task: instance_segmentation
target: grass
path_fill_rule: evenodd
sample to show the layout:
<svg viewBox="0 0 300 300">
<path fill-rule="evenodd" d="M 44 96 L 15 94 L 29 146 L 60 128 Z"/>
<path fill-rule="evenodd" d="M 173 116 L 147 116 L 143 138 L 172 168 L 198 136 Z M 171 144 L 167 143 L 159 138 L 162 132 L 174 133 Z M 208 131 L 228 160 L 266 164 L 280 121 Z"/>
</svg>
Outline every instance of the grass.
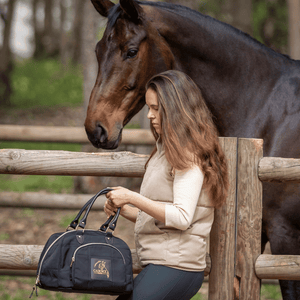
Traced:
<svg viewBox="0 0 300 300">
<path fill-rule="evenodd" d="M 191 300 L 204 300 L 203 296 L 201 294 L 197 293 Z"/>
<path fill-rule="evenodd" d="M 20 300 L 27 299 L 32 291 L 32 287 L 35 281 L 35 278 L 6 276 L 0 276 L 0 299 L 7 300 Z M 90 300 L 92 296 L 91 295 L 75 294 L 71 294 L 51 292 L 46 290 L 38 289 L 38 294 L 40 299 L 55 300 L 68 300 L 72 299 L 81 300 Z M 269 285 L 263 284 L 261 291 L 261 300 L 281 300 L 280 288 L 276 285 Z M 7 293 L 7 285 L 12 284 L 18 286 L 13 293 Z M 207 295 L 202 295 L 199 293 L 192 298 L 192 300 L 203 300 L 207 299 Z"/>
<path fill-rule="evenodd" d="M 27 60 L 17 63 L 12 74 L 12 80 L 13 92 L 11 100 L 13 106 L 22 109 L 30 108 L 38 106 L 50 107 L 51 106 L 80 106 L 83 102 L 83 81 L 80 69 L 79 67 L 69 66 L 66 70 L 56 59 L 48 59 L 46 60 Z"/>
<path fill-rule="evenodd" d="M 261 288 L 261 300 L 282 300 L 281 292 L 280 291 L 280 287 L 279 285 L 275 285 L 263 284 Z"/>
<path fill-rule="evenodd" d="M 59 225 L 59 226 L 63 228 L 67 228 L 73 220 L 75 216 L 73 213 L 71 214 L 66 215 L 60 220 Z"/>
<path fill-rule="evenodd" d="M 0 300 L 20 300 L 27 299 L 32 291 L 32 288 L 35 282 L 35 278 L 18 277 L 6 276 L 0 276 Z M 72 299 L 81 300 L 90 300 L 92 296 L 91 295 L 77 294 L 67 294 L 52 292 L 44 290 L 38 288 L 38 295 L 40 299 L 55 300 L 68 300 Z M 18 286 L 22 287 L 17 289 L 12 293 L 7 293 L 7 285 L 11 283 Z M 31 298 L 37 298 L 34 294 Z"/>
</svg>

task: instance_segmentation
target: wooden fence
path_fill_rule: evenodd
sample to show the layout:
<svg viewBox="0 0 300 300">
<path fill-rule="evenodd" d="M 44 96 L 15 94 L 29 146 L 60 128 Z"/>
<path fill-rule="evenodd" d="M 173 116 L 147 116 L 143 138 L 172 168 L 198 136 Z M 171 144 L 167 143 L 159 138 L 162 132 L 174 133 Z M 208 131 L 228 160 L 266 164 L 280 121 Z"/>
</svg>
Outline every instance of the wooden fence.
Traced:
<svg viewBox="0 0 300 300">
<path fill-rule="evenodd" d="M 78 127 L 40 126 L 7 125 L 0 125 L 0 141 L 20 141 L 43 142 L 51 142 L 74 143 L 78 143 L 85 144 L 89 143 L 86 133 L 83 127 Z M 154 139 L 152 134 L 149 130 L 143 129 L 124 129 L 122 135 L 122 144 L 129 145 L 133 144 L 136 145 L 154 145 Z"/>
<path fill-rule="evenodd" d="M 299 159 L 268 158 L 263 156 L 263 140 L 253 139 L 220 138 L 220 142 L 223 148 L 229 163 L 230 177 L 230 189 L 227 204 L 215 211 L 215 219 L 210 238 L 210 253 L 207 257 L 206 275 L 209 275 L 209 300 L 230 299 L 260 299 L 260 279 L 285 279 L 300 280 L 300 256 L 285 256 L 261 255 L 262 181 L 299 181 L 300 177 Z M 127 152 L 107 153 L 74 153 L 62 151 L 31 151 L 11 149 L 2 149 L 0 153 L 0 173 L 9 174 L 29 174 L 116 176 L 122 176 L 141 177 L 144 172 L 144 166 L 147 156 Z M 33 245 L 0 245 L 0 269 L 36 270 L 39 257 L 43 246 Z M 133 269 L 135 273 L 140 271 L 134 251 L 133 252 Z"/>
</svg>

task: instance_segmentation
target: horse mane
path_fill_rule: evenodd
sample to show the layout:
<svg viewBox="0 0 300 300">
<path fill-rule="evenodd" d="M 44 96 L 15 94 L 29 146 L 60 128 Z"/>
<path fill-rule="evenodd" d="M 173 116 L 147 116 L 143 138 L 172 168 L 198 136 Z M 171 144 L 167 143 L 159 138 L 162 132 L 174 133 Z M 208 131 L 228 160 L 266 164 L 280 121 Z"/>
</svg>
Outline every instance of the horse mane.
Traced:
<svg viewBox="0 0 300 300">
<path fill-rule="evenodd" d="M 137 3 L 141 5 L 145 5 L 159 8 L 181 16 L 194 22 L 203 25 L 203 19 L 209 24 L 205 26 L 214 26 L 215 29 L 217 24 L 223 28 L 221 29 L 227 29 L 227 31 L 235 34 L 241 38 L 246 42 L 265 51 L 269 52 L 270 55 L 280 56 L 280 57 L 285 59 L 292 60 L 288 55 L 282 54 L 266 46 L 248 34 L 236 28 L 229 24 L 220 21 L 210 16 L 201 13 L 188 7 L 178 4 L 169 3 L 165 2 L 156 2 L 140 1 L 136 0 Z M 109 30 L 113 27 L 118 19 L 121 15 L 122 11 L 119 4 L 115 4 L 109 12 L 107 26 Z"/>
</svg>

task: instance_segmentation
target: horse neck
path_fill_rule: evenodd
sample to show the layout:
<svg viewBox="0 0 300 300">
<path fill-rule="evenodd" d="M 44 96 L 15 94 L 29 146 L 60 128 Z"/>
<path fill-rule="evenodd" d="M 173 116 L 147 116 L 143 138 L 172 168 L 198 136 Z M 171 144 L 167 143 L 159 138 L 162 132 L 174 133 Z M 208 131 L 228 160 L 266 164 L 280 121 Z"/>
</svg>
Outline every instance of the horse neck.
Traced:
<svg viewBox="0 0 300 300">
<path fill-rule="evenodd" d="M 184 71 L 190 72 L 194 68 L 204 67 L 206 71 L 205 76 L 216 76 L 221 75 L 220 81 L 224 81 L 224 72 L 233 74 L 244 73 L 253 70 L 264 73 L 266 65 L 274 71 L 281 68 L 282 55 L 276 53 L 253 39 L 249 36 L 243 33 L 229 25 L 220 22 L 210 17 L 199 14 L 191 20 L 171 12 L 167 11 L 163 17 L 162 23 L 157 25 L 158 30 L 168 43 L 176 59 L 176 66 Z"/>
<path fill-rule="evenodd" d="M 209 107 L 215 116 L 220 119 L 220 124 L 230 123 L 232 120 L 226 115 L 227 120 L 225 120 L 224 109 L 230 106 L 233 111 L 233 115 L 239 111 L 240 107 L 254 109 L 255 94 L 262 85 L 272 87 L 279 78 L 282 72 L 283 62 L 286 58 L 282 55 L 278 54 L 257 42 L 249 36 L 240 32 L 236 29 L 199 13 L 197 20 L 188 20 L 186 16 L 177 15 L 169 11 L 165 11 L 161 22 L 156 23 L 157 29 L 167 42 L 175 58 L 175 68 L 187 73 L 197 84 L 200 88 L 204 96 Z"/>
</svg>

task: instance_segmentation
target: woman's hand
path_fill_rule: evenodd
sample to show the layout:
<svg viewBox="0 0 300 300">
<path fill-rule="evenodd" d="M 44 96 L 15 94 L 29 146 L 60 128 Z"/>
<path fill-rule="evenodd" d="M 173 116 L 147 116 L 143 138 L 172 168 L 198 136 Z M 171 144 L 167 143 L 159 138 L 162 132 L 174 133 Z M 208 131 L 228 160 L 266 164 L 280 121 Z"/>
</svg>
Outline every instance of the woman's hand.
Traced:
<svg viewBox="0 0 300 300">
<path fill-rule="evenodd" d="M 165 223 L 165 204 L 154 201 L 139 194 L 122 187 L 114 187 L 112 192 L 111 191 L 106 194 L 107 200 L 105 203 L 104 210 L 109 217 L 112 213 L 114 215 L 118 207 L 121 207 L 121 215 L 130 220 L 134 222 L 136 221 L 138 210 L 141 210 L 158 220 Z M 135 205 L 135 208 L 133 208 L 127 204 Z"/>
<path fill-rule="evenodd" d="M 106 195 L 107 201 L 106 201 L 104 206 L 104 210 L 107 215 L 107 216 L 114 215 L 116 212 L 118 207 L 122 207 L 121 208 L 125 205 L 130 203 L 130 201 L 135 193 L 125 188 L 121 187 L 112 187 L 113 191 L 108 192 Z"/>
<path fill-rule="evenodd" d="M 117 207 L 115 206 L 114 205 L 111 201 L 107 199 L 107 200 L 104 205 L 104 212 L 106 213 L 107 217 L 110 217 L 111 215 L 115 215 L 115 214 L 117 211 Z"/>
</svg>

